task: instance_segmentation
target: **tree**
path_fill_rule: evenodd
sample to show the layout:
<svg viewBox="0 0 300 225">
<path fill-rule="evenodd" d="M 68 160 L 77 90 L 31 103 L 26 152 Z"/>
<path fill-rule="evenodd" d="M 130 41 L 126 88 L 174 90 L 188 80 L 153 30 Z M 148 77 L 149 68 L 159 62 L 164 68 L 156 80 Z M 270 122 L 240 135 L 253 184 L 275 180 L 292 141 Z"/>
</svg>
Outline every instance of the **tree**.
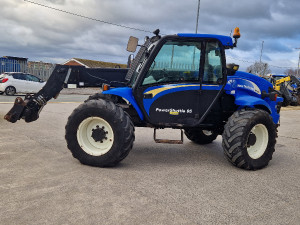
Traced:
<svg viewBox="0 0 300 225">
<path fill-rule="evenodd" d="M 297 73 L 297 69 L 293 69 L 291 68 L 286 70 L 285 70 L 284 74 L 287 75 L 293 75 L 299 77 L 300 77 L 300 71 L 298 71 L 298 76 Z"/>
<path fill-rule="evenodd" d="M 271 73 L 271 69 L 269 67 L 268 63 L 260 62 L 255 62 L 255 63 L 247 68 L 247 72 L 257 75 L 262 76 L 266 76 L 266 75 Z"/>
</svg>

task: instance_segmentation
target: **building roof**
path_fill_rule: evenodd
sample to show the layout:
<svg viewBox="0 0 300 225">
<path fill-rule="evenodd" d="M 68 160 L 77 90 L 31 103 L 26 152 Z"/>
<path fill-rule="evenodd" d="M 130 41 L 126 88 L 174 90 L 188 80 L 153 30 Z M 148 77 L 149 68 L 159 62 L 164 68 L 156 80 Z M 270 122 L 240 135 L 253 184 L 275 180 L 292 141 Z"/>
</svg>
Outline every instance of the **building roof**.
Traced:
<svg viewBox="0 0 300 225">
<path fill-rule="evenodd" d="M 76 58 L 73 58 L 64 63 L 64 65 L 81 65 L 86 67 L 87 68 L 127 68 L 127 65 L 125 64 L 115 63 L 107 62 L 92 60 Z"/>
<path fill-rule="evenodd" d="M 21 57 L 7 56 L 3 56 L 3 58 L 11 59 L 16 60 L 21 60 L 26 61 L 29 59 L 27 58 Z"/>
</svg>

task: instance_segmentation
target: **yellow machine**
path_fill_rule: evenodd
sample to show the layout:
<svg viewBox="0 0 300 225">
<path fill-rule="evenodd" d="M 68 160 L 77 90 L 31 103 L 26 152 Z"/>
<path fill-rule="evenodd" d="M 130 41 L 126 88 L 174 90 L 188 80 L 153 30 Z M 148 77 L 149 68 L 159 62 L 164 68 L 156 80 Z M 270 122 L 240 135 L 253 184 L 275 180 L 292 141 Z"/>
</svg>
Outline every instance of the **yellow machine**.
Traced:
<svg viewBox="0 0 300 225">
<path fill-rule="evenodd" d="M 283 105 L 283 106 L 292 105 L 300 105 L 300 82 L 296 77 L 292 75 L 283 77 L 274 75 L 272 76 L 271 77 L 271 82 L 273 85 L 275 90 L 276 90 L 281 93 L 282 97 L 284 98 Z"/>
<path fill-rule="evenodd" d="M 280 91 L 281 84 L 285 82 L 290 82 L 291 81 L 291 77 L 289 76 L 285 77 L 284 77 L 275 81 L 275 85 L 273 82 L 274 86 L 274 89 L 278 91 Z"/>
</svg>

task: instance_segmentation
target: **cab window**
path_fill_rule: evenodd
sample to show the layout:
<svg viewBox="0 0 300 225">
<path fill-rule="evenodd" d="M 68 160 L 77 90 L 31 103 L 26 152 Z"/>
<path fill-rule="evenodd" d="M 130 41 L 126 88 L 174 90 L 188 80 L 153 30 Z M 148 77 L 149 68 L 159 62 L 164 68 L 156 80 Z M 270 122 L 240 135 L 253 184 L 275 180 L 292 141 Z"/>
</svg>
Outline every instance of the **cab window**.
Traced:
<svg viewBox="0 0 300 225">
<path fill-rule="evenodd" d="M 202 42 L 185 42 L 171 41 L 167 41 L 162 47 L 156 57 L 149 69 L 143 81 L 142 85 L 148 85 L 164 83 L 191 82 L 199 81 L 199 71 L 201 51 Z"/>
<path fill-rule="evenodd" d="M 203 83 L 212 84 L 219 84 L 223 76 L 222 60 L 221 55 L 221 49 L 218 42 L 214 41 L 212 41 L 206 43 L 205 56 L 204 72 L 203 79 Z"/>
</svg>

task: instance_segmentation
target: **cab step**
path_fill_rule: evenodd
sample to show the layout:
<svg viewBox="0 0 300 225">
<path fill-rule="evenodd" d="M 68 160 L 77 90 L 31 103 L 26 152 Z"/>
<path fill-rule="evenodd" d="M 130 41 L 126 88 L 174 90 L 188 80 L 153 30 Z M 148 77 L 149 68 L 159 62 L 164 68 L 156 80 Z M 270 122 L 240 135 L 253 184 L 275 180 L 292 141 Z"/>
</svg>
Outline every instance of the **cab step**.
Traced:
<svg viewBox="0 0 300 225">
<path fill-rule="evenodd" d="M 173 144 L 183 144 L 183 131 L 184 130 L 180 129 L 181 134 L 181 138 L 180 140 L 176 140 L 162 139 L 157 139 L 156 134 L 157 136 L 156 130 L 158 129 L 154 128 L 154 140 L 156 143 L 160 143 Z"/>
</svg>

